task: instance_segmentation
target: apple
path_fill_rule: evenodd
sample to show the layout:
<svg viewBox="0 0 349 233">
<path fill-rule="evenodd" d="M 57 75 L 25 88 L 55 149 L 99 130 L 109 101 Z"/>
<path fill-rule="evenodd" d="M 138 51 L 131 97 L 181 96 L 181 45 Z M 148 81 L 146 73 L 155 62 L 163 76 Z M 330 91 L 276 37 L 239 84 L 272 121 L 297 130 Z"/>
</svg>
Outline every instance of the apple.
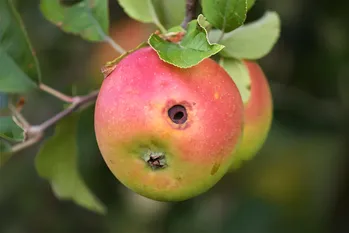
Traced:
<svg viewBox="0 0 349 233">
<path fill-rule="evenodd" d="M 128 188 L 141 195 L 154 200 L 165 201 L 179 201 L 189 199 L 206 191 L 212 187 L 224 176 L 231 166 L 233 159 L 233 154 L 239 143 L 243 129 L 243 116 L 244 108 L 241 96 L 234 82 L 226 71 L 211 58 L 207 58 L 193 67 L 182 69 L 162 61 L 154 50 L 148 46 L 137 50 L 128 55 L 119 62 L 115 68 L 103 81 L 95 106 L 95 130 L 97 142 L 102 155 L 107 165 L 116 178 Z"/>
<path fill-rule="evenodd" d="M 244 113 L 244 129 L 241 143 L 234 156 L 234 161 L 231 168 L 232 171 L 240 167 L 242 162 L 250 159 L 256 155 L 263 145 L 269 133 L 273 117 L 272 113 L 273 109 L 272 97 L 268 81 L 261 67 L 255 61 L 245 60 L 243 62 L 248 71 L 250 79 L 250 95 L 248 99 L 244 104 L 245 108 Z"/>
</svg>

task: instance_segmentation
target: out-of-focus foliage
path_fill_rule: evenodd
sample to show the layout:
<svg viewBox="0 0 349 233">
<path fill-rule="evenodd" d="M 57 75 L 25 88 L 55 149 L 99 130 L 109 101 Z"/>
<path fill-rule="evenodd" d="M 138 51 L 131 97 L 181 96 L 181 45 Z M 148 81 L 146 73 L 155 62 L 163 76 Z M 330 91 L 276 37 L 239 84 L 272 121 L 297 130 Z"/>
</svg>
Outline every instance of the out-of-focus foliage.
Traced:
<svg viewBox="0 0 349 233">
<path fill-rule="evenodd" d="M 106 35 L 108 35 L 109 27 L 108 0 L 94 0 L 96 1 L 83 0 L 74 4 L 70 6 L 64 5 L 58 0 L 40 0 L 40 6 L 41 10 L 47 19 L 51 22 L 55 24 L 61 29 L 66 32 L 76 34 L 87 40 L 94 41 L 103 41 Z"/>
<path fill-rule="evenodd" d="M 344 104 L 348 102 L 348 82 L 344 80 L 348 77 L 349 39 L 349 18 L 347 11 L 349 4 L 342 0 L 335 4 L 331 1 L 269 0 L 257 0 L 247 17 L 248 22 L 259 19 L 268 8 L 279 12 L 282 23 L 281 37 L 274 50 L 260 62 L 271 84 L 274 100 L 274 120 L 272 129 L 265 145 L 257 156 L 237 171 L 226 176 L 210 191 L 188 201 L 177 203 L 165 203 L 152 201 L 141 197 L 128 190 L 113 177 L 100 156 L 95 139 L 93 125 L 93 106 L 83 112 L 78 123 L 78 166 L 87 185 L 108 208 L 108 215 L 101 216 L 77 206 L 73 202 L 57 200 L 47 182 L 39 177 L 34 167 L 34 157 L 39 148 L 39 144 L 12 157 L 5 166 L 0 169 L 0 233 L 24 232 L 28 233 L 73 232 L 175 233 L 184 232 L 247 233 L 251 232 L 266 233 L 334 233 L 349 232 L 348 193 L 348 148 L 344 148 L 348 136 L 343 133 L 348 114 Z M 43 76 L 46 83 L 62 91 L 70 92 L 69 86 L 76 85 L 78 93 L 85 93 L 95 88 L 101 83 L 103 76 L 98 73 L 101 64 L 119 55 L 109 45 L 101 43 L 89 43 L 74 35 L 66 34 L 44 19 L 39 8 L 39 1 L 17 0 L 19 11 L 25 22 L 28 32 L 41 64 Z M 154 26 L 144 23 L 144 31 L 124 14 L 116 1 L 109 1 L 111 12 L 111 36 L 121 44 L 133 43 L 135 47 L 140 43 L 134 37 L 147 38 Z M 28 97 L 23 112 L 31 123 L 39 123 L 61 110 L 61 103 L 41 92 L 33 92 Z M 127 31 L 128 36 L 116 35 L 118 31 Z M 51 136 L 53 132 L 49 131 L 46 136 Z"/>
<path fill-rule="evenodd" d="M 280 30 L 281 24 L 279 16 L 276 12 L 266 12 L 260 19 L 254 22 L 244 25 L 237 29 L 231 32 L 224 35 L 222 39 L 219 43 L 227 47 L 221 52 L 222 56 L 227 57 L 239 58 L 246 59 L 255 60 L 260 59 L 269 54 L 273 47 L 277 42 L 279 38 L 280 34 Z M 214 35 L 219 35 L 222 33 L 219 29 L 218 31 L 212 31 Z"/>
<path fill-rule="evenodd" d="M 25 30 L 24 25 L 12 1 L 2 0 L 0 3 L 0 15 L 1 19 L 0 30 L 0 62 L 1 66 L 0 73 L 0 92 L 9 92 L 13 93 L 18 92 L 23 92 L 31 90 L 35 88 L 35 82 L 40 81 L 40 73 L 38 69 L 38 64 Z"/>
<path fill-rule="evenodd" d="M 182 21 L 184 17 L 185 13 L 185 0 L 145 0 L 141 1 L 135 0 L 117 0 L 120 5 L 126 14 L 130 17 L 136 20 L 146 23 L 153 23 L 158 26 L 168 28 L 179 25 Z"/>
<path fill-rule="evenodd" d="M 79 114 L 75 114 L 68 117 L 56 125 L 55 135 L 48 139 L 44 146 L 42 146 L 35 160 L 38 173 L 41 177 L 47 179 L 51 184 L 53 191 L 56 195 L 58 197 L 64 200 L 72 200 L 82 206 L 99 213 L 105 213 L 106 209 L 103 205 L 88 189 L 81 178 L 77 166 L 77 155 L 78 151 L 76 139 L 77 127 L 77 123 L 79 119 Z"/>
</svg>

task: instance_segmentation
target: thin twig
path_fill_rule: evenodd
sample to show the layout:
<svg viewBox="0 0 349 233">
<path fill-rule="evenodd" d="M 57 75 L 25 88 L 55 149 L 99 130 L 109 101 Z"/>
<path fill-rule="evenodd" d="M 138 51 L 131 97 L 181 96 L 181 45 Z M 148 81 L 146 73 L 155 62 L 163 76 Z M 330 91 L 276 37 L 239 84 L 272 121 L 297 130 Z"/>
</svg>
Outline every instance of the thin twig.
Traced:
<svg viewBox="0 0 349 233">
<path fill-rule="evenodd" d="M 21 128 L 26 129 L 30 127 L 30 124 L 28 122 L 18 110 L 17 112 L 17 109 L 11 104 L 10 103 L 8 107 L 12 114 L 13 118 L 13 119 L 17 125 L 19 125 Z"/>
<path fill-rule="evenodd" d="M 99 91 L 97 90 L 89 94 L 84 96 L 80 96 L 72 97 L 72 102 L 70 106 L 64 110 L 57 114 L 51 118 L 38 125 L 29 126 L 26 131 L 27 135 L 28 135 L 28 139 L 23 142 L 17 144 L 12 147 L 12 152 L 15 153 L 31 146 L 39 142 L 42 138 L 45 130 L 57 123 L 65 117 L 78 110 L 90 105 L 91 103 L 95 101 L 98 95 Z"/>
<path fill-rule="evenodd" d="M 184 28 L 186 28 L 189 22 L 194 19 L 196 15 L 196 11 L 198 0 L 187 0 L 186 3 L 186 10 L 185 17 L 181 25 Z"/>
<path fill-rule="evenodd" d="M 43 131 L 55 124 L 62 119 L 72 113 L 79 109 L 81 107 L 90 102 L 95 100 L 97 98 L 98 92 L 99 91 L 95 91 L 85 96 L 79 97 L 74 97 L 74 102 L 67 108 L 51 118 L 44 122 L 38 126 L 37 125 L 38 131 Z"/>
<path fill-rule="evenodd" d="M 39 86 L 40 89 L 50 94 L 63 101 L 68 103 L 72 103 L 73 99 L 73 97 L 69 96 L 54 89 L 42 83 L 40 83 Z"/>
<path fill-rule="evenodd" d="M 42 134 L 37 134 L 39 135 L 36 135 L 21 143 L 14 145 L 11 150 L 12 153 L 16 153 L 35 144 L 40 141 L 41 137 L 42 139 Z"/>
</svg>

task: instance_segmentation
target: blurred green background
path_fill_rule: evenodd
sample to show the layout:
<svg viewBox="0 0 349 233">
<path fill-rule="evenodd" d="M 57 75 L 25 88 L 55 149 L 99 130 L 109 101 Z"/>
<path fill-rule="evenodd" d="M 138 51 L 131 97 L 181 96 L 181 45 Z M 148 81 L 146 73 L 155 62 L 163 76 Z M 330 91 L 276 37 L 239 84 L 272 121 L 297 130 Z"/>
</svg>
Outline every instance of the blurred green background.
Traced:
<svg viewBox="0 0 349 233">
<path fill-rule="evenodd" d="M 256 158 L 248 162 L 239 170 L 226 176 L 208 192 L 187 201 L 176 203 L 160 203 L 143 198 L 125 188 L 111 174 L 101 157 L 94 137 L 93 122 L 93 107 L 84 112 L 79 123 L 79 167 L 87 184 L 108 208 L 107 216 L 98 215 L 82 208 L 69 201 L 62 201 L 55 198 L 48 183 L 37 175 L 34 166 L 34 158 L 40 145 L 35 146 L 14 156 L 0 171 L 0 233 L 74 233 L 78 232 L 167 233 L 289 233 L 349 233 L 349 135 L 348 131 L 349 107 L 349 24 L 349 1 L 305 0 L 258 0 L 248 15 L 248 22 L 261 17 L 266 10 L 275 10 L 280 14 L 282 22 L 281 38 L 276 46 L 268 56 L 259 61 L 269 79 L 274 99 L 274 119 L 272 129 L 265 145 Z M 77 36 L 66 34 L 44 19 L 38 7 L 39 0 L 18 0 L 18 9 L 25 23 L 30 37 L 39 59 L 45 83 L 70 95 L 73 85 L 77 93 L 85 93 L 99 87 L 103 77 L 99 71 L 102 64 L 118 55 L 107 44 L 86 42 Z M 126 49 L 133 48 L 140 42 L 145 40 L 154 28 L 150 25 L 141 24 L 131 20 L 123 13 L 116 0 L 110 0 L 111 36 Z M 61 110 L 62 104 L 53 97 L 41 92 L 28 94 L 24 114 L 32 124 L 38 124 Z M 46 135 L 52 135 L 53 128 Z"/>
</svg>

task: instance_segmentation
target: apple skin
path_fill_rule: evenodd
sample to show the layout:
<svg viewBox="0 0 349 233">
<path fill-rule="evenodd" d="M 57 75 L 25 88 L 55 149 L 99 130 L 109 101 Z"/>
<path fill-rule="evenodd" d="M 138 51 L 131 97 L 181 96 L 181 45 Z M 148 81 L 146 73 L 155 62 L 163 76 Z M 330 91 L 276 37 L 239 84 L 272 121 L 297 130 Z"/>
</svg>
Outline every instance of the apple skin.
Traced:
<svg viewBox="0 0 349 233">
<path fill-rule="evenodd" d="M 245 104 L 244 123 L 244 129 L 241 143 L 234 156 L 234 161 L 230 170 L 233 171 L 240 167 L 243 161 L 249 160 L 257 154 L 257 153 L 262 147 L 267 137 L 270 130 L 273 117 L 273 106 L 272 97 L 268 81 L 261 67 L 255 61 L 244 60 L 243 62 L 246 66 L 249 72 L 251 83 L 251 91 L 249 99 Z"/>
<path fill-rule="evenodd" d="M 229 169 L 233 160 L 233 151 L 237 148 L 243 129 L 243 103 L 237 87 L 226 71 L 213 60 L 208 58 L 197 65 L 186 69 L 180 69 L 161 60 L 152 48 L 146 47 L 132 53 L 120 61 L 113 72 L 103 81 L 95 108 L 95 130 L 97 142 L 102 155 L 107 165 L 116 178 L 127 187 L 139 194 L 148 198 L 161 201 L 179 201 L 188 199 L 207 191 L 223 177 Z M 170 119 L 168 112 L 175 105 L 184 106 L 187 112 L 187 120 L 178 125 Z M 165 166 L 159 169 L 149 157 L 150 152 L 154 158 L 160 154 L 165 156 Z M 158 164 L 163 161 L 156 160 Z"/>
</svg>

